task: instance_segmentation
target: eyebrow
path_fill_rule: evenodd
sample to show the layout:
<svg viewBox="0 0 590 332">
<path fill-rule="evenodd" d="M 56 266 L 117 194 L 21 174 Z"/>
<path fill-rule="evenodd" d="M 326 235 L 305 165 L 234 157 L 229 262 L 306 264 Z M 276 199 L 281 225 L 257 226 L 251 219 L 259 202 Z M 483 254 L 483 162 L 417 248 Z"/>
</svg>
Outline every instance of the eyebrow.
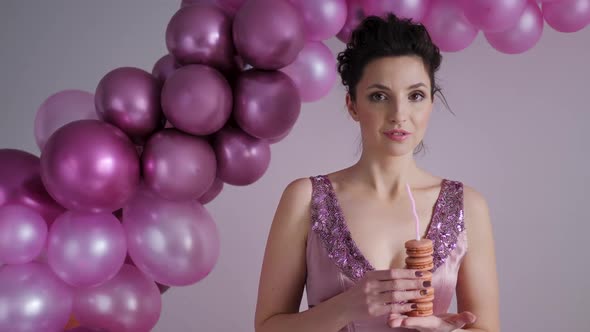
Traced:
<svg viewBox="0 0 590 332">
<path fill-rule="evenodd" d="M 390 90 L 387 86 L 377 83 L 371 85 L 366 89 L 376 88 L 386 90 Z M 423 87 L 428 87 L 423 82 L 419 82 L 408 87 L 407 90 L 416 89 L 414 88 Z"/>
</svg>

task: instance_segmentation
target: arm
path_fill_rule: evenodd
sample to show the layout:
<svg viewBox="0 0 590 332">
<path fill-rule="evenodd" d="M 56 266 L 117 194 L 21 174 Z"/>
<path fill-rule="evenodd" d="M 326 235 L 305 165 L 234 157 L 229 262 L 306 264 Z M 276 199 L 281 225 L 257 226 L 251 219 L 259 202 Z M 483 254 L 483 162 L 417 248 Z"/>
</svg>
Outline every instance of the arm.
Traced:
<svg viewBox="0 0 590 332">
<path fill-rule="evenodd" d="M 260 279 L 255 317 L 255 332 L 291 331 L 322 332 L 337 331 L 348 323 L 343 312 L 340 296 L 336 296 L 306 311 L 300 313 L 299 309 L 306 278 L 306 261 L 305 257 L 307 232 L 310 225 L 310 208 L 312 185 L 310 179 L 298 179 L 287 186 L 278 205 L 271 227 L 267 241 Z"/>
<path fill-rule="evenodd" d="M 457 331 L 490 332 L 500 331 L 499 308 L 499 295 L 493 234 L 487 203 L 481 194 L 465 185 L 464 194 L 464 207 L 466 228 L 469 247 L 461 265 L 459 272 L 457 286 L 457 296 L 458 312 L 469 311 L 477 316 L 477 321 L 473 324 L 468 325 Z"/>
</svg>

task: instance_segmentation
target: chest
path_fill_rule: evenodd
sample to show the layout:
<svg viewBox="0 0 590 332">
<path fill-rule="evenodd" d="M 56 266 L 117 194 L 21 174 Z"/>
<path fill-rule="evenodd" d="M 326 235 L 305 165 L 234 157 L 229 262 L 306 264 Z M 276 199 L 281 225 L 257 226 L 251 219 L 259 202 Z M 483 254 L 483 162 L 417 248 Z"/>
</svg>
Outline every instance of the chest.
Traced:
<svg viewBox="0 0 590 332">
<path fill-rule="evenodd" d="M 409 199 L 391 203 L 378 202 L 370 199 L 353 199 L 343 195 L 340 205 L 344 221 L 351 235 L 352 240 L 366 259 L 375 269 L 380 270 L 395 268 L 402 268 L 406 265 L 404 261 L 406 257 L 404 243 L 408 240 L 415 238 L 416 230 L 414 217 Z M 420 222 L 420 235 L 425 236 L 429 224 L 433 216 L 437 195 L 426 194 L 421 197 L 416 197 L 417 211 Z"/>
</svg>

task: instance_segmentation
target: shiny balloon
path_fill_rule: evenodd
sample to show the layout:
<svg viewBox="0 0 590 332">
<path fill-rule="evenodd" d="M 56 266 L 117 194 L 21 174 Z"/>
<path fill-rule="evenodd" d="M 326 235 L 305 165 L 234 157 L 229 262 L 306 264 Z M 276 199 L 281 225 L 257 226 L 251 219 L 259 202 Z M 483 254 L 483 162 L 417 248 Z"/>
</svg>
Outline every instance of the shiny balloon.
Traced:
<svg viewBox="0 0 590 332">
<path fill-rule="evenodd" d="M 68 329 L 67 332 L 109 332 L 107 331 L 102 329 L 98 329 L 85 327 L 76 327 L 72 329 Z"/>
<path fill-rule="evenodd" d="M 294 62 L 281 70 L 289 76 L 294 82 L 297 87 L 300 97 L 303 102 L 311 102 L 316 101 L 327 95 L 335 84 L 337 79 L 336 62 L 336 58 L 328 47 L 321 42 L 306 42 L 305 46 L 299 54 Z"/>
<path fill-rule="evenodd" d="M 161 196 L 171 200 L 181 200 L 196 199 L 202 196 L 213 183 L 216 173 L 216 160 L 214 150 L 205 139 L 185 134 L 175 129 L 165 129 L 153 135 L 146 145 L 142 158 L 143 176 L 148 187 Z"/>
<path fill-rule="evenodd" d="M 346 0 L 325 0 L 321 1 L 315 0 L 289 0 L 298 10 L 302 15 L 306 40 L 321 41 L 335 36 L 343 27 L 347 16 L 347 5 Z"/>
<path fill-rule="evenodd" d="M 419 22 L 422 21 L 428 10 L 431 0 L 394 0 L 396 1 L 388 0 L 365 0 L 363 3 L 363 7 L 367 15 L 374 15 L 383 17 L 389 13 L 393 13 L 400 18 L 407 18 L 411 19 L 415 22 Z"/>
<path fill-rule="evenodd" d="M 560 32 L 569 33 L 576 32 L 584 28 L 590 24 L 590 0 L 565 0 L 557 2 L 542 3 L 542 12 L 546 22 L 554 29 Z"/>
<path fill-rule="evenodd" d="M 441 51 L 450 52 L 456 52 L 466 48 L 476 39 L 479 30 L 469 22 L 463 13 L 463 10 L 455 0 L 433 0 L 429 11 L 424 19 L 424 25 L 426 26 L 430 36 L 435 44 L 439 47 Z"/>
<path fill-rule="evenodd" d="M 287 137 L 290 133 L 292 131 L 290 130 L 281 136 L 269 139 L 267 139 L 268 143 L 271 144 L 275 144 L 281 141 Z"/>
<path fill-rule="evenodd" d="M 347 0 L 347 17 L 344 25 L 338 33 L 336 37 L 341 41 L 347 43 L 351 40 L 352 31 L 357 28 L 365 17 L 367 16 L 363 8 L 363 0 Z"/>
<path fill-rule="evenodd" d="M 181 8 L 183 7 L 190 6 L 196 4 L 213 4 L 217 6 L 223 10 L 226 14 L 233 18 L 233 17 L 237 11 L 246 0 L 181 0 Z"/>
<path fill-rule="evenodd" d="M 236 14 L 233 23 L 233 39 L 238 52 L 245 62 L 256 68 L 270 70 L 279 69 L 293 62 L 303 47 L 305 41 L 303 19 L 294 6 L 288 0 L 249 0 L 242 5 Z"/>
<path fill-rule="evenodd" d="M 528 0 L 460 0 L 464 11 L 465 17 L 476 27 L 486 32 L 499 32 L 504 31 L 516 25 L 524 10 Z"/>
<path fill-rule="evenodd" d="M 161 83 L 149 73 L 139 68 L 127 67 L 113 69 L 100 80 L 95 93 L 95 101 L 96 109 L 101 119 L 116 126 L 137 142 L 141 142 L 162 125 L 162 113 L 160 103 Z"/>
<path fill-rule="evenodd" d="M 219 236 L 217 228 L 212 218 L 205 208 L 195 200 L 181 201 L 172 201 L 160 198 L 146 189 L 141 189 L 124 210 L 123 225 L 127 234 L 129 254 L 137 267 L 155 281 L 162 284 L 172 286 L 184 286 L 193 284 L 208 276 L 216 264 L 220 251 Z"/>
<path fill-rule="evenodd" d="M 249 70 L 242 73 L 238 79 L 235 90 L 235 97 L 234 118 L 241 128 L 247 133 L 258 138 L 274 138 L 282 135 L 293 127 L 299 117 L 301 106 L 301 100 L 295 84 L 289 76 L 280 71 L 271 71 Z"/>
<path fill-rule="evenodd" d="M 224 183 L 219 178 L 215 178 L 214 182 L 212 184 L 209 188 L 206 193 L 201 196 L 198 201 L 203 205 L 208 203 L 215 199 L 220 193 L 224 187 Z"/>
<path fill-rule="evenodd" d="M 61 332 L 68 321 L 72 309 L 73 297 L 73 290 L 59 279 L 46 265 L 34 262 L 26 264 L 7 265 L 0 268 L 0 331 L 21 332 Z"/>
<path fill-rule="evenodd" d="M 117 128 L 107 123 L 96 120 L 80 120 L 66 125 L 54 133 L 46 145 L 41 158 L 41 175 L 48 192 L 61 204 L 71 210 L 77 210 L 95 212 L 111 212 L 122 207 L 133 194 L 139 182 L 140 171 L 139 158 L 135 147 L 125 134 Z"/>
<path fill-rule="evenodd" d="M 171 54 L 167 54 L 160 58 L 154 65 L 152 71 L 152 75 L 159 81 L 163 84 L 173 72 L 177 69 L 181 67 L 181 66 Z"/>
<path fill-rule="evenodd" d="M 5 205 L 0 208 L 0 261 L 7 264 L 22 264 L 30 262 L 40 254 L 45 245 L 48 231 L 47 222 L 34 210 L 25 206 L 15 205 Z"/>
<path fill-rule="evenodd" d="M 265 140 L 256 138 L 249 135 L 239 129 L 228 126 L 216 134 L 213 145 L 215 150 L 218 162 L 218 167 L 217 176 L 226 183 L 237 186 L 244 186 L 252 184 L 261 178 L 269 167 L 271 155 L 269 143 Z"/>
<path fill-rule="evenodd" d="M 232 110 L 232 91 L 226 79 L 215 69 L 202 65 L 187 65 L 174 72 L 165 83 L 162 92 L 162 106 L 167 120 L 176 128 L 187 133 L 202 136 L 214 133 L 223 127 L 229 118 Z"/>
<path fill-rule="evenodd" d="M 41 105 L 36 114 L 34 122 L 34 132 L 37 145 L 42 150 L 46 142 L 55 131 L 64 125 L 73 121 L 85 119 L 98 119 L 98 115 L 95 108 L 94 99 L 94 95 L 88 92 L 79 90 L 65 90 L 54 94 L 47 98 Z"/>
<path fill-rule="evenodd" d="M 82 326 L 90 326 L 108 331 L 126 332 L 145 331 L 151 331 L 159 319 L 162 307 L 161 295 L 156 284 L 135 267 L 128 264 L 124 264 L 117 275 L 108 281 L 96 287 L 78 289 L 74 298 L 73 313 Z"/>
<path fill-rule="evenodd" d="M 12 149 L 0 149 L 0 206 L 7 204 L 16 204 L 26 206 L 31 208 L 39 213 L 50 226 L 61 213 L 65 212 L 65 208 L 56 202 L 47 192 L 41 179 L 40 168 L 40 159 L 36 156 L 24 151 Z"/>
<path fill-rule="evenodd" d="M 127 250 L 125 234 L 120 222 L 112 213 L 89 213 L 69 211 L 57 218 L 50 230 L 48 238 L 48 263 L 56 274 L 67 283 L 76 287 L 94 287 L 114 277 L 123 264 Z"/>
<path fill-rule="evenodd" d="M 166 43 L 168 51 L 182 64 L 202 64 L 211 66 L 223 70 L 229 68 L 235 51 L 232 39 L 232 25 L 231 18 L 215 5 L 207 4 L 198 4 L 190 6 L 184 7 L 175 13 L 168 24 L 166 31 Z"/>
<path fill-rule="evenodd" d="M 529 2 L 516 26 L 505 31 L 493 33 L 491 32 L 486 32 L 485 36 L 488 42 L 498 51 L 508 54 L 515 54 L 522 53 L 532 48 L 540 39 L 542 35 L 544 23 L 542 13 L 537 4 L 533 2 Z"/>
</svg>

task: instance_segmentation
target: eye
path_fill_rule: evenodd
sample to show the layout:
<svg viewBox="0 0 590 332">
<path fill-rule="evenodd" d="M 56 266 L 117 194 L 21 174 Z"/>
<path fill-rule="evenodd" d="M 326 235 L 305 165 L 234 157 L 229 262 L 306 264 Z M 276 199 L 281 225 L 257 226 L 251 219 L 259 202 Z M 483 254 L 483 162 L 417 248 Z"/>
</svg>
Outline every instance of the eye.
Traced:
<svg viewBox="0 0 590 332">
<path fill-rule="evenodd" d="M 420 92 L 415 92 L 410 95 L 410 100 L 415 102 L 422 101 L 425 97 L 424 93 Z"/>
<path fill-rule="evenodd" d="M 374 102 L 379 102 L 383 101 L 387 99 L 387 97 L 384 93 L 380 92 L 376 92 L 376 93 L 371 94 L 370 99 Z"/>
</svg>

